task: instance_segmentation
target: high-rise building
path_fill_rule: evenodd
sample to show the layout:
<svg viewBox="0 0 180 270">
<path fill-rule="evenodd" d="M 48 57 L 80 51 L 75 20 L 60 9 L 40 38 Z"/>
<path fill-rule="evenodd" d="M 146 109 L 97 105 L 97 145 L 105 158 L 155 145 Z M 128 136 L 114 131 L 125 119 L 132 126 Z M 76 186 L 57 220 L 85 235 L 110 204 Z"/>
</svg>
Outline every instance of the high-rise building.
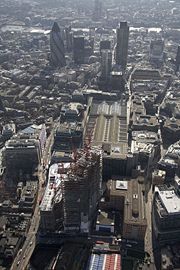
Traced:
<svg viewBox="0 0 180 270">
<path fill-rule="evenodd" d="M 68 173 L 63 179 L 62 184 L 62 188 L 64 208 L 64 230 L 67 232 L 89 232 L 90 230 L 91 224 L 96 213 L 97 208 L 97 204 L 100 196 L 102 163 L 101 158 L 101 152 L 96 149 L 95 150 L 85 151 L 80 151 L 76 153 L 76 157 L 77 161 L 73 164 L 72 164 Z"/>
<path fill-rule="evenodd" d="M 180 46 L 179 44 L 177 51 L 176 60 L 175 64 L 176 66 L 176 70 L 179 71 L 180 65 Z"/>
<path fill-rule="evenodd" d="M 73 51 L 72 50 L 73 35 L 71 30 L 71 26 L 67 27 L 65 29 L 66 45 L 66 50 L 69 52 Z"/>
<path fill-rule="evenodd" d="M 85 41 L 83 36 L 74 36 L 73 41 L 73 54 L 74 62 L 77 64 L 83 64 L 84 62 L 85 46 Z"/>
<path fill-rule="evenodd" d="M 105 49 L 111 50 L 111 41 L 109 40 L 101 40 L 100 43 L 100 52 L 103 50 L 107 50 Z"/>
<path fill-rule="evenodd" d="M 112 53 L 111 51 L 106 49 L 107 50 L 102 50 L 101 55 L 101 78 L 104 80 L 108 80 L 110 76 L 110 74 L 112 67 Z"/>
<path fill-rule="evenodd" d="M 51 62 L 53 66 L 58 67 L 62 67 L 66 65 L 65 52 L 64 43 L 62 38 L 61 31 L 57 23 L 55 22 L 54 22 L 51 33 L 50 34 L 50 42 L 51 58 Z"/>
<path fill-rule="evenodd" d="M 102 4 L 101 0 L 95 0 L 94 5 L 93 19 L 96 21 L 97 21 L 101 18 L 102 14 Z"/>
<path fill-rule="evenodd" d="M 128 22 L 121 22 L 119 28 L 117 28 L 117 37 L 116 54 L 116 64 L 121 66 L 121 67 L 124 71 L 126 68 L 127 60 L 128 50 L 129 32 L 129 27 L 127 23 Z"/>
<path fill-rule="evenodd" d="M 164 41 L 161 39 L 157 39 L 159 40 L 152 40 L 150 46 L 150 61 L 153 62 L 162 62 L 163 60 L 163 56 L 164 56 L 163 52 L 164 48 Z"/>
</svg>

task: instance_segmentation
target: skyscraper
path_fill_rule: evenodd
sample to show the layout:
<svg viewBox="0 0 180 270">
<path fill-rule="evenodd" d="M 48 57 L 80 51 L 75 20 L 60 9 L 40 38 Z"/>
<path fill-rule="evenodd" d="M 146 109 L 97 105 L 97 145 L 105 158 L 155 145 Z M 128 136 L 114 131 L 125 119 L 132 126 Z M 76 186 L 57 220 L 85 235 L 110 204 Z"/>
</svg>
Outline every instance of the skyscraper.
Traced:
<svg viewBox="0 0 180 270">
<path fill-rule="evenodd" d="M 176 71 L 179 71 L 180 63 L 180 46 L 179 44 L 177 51 L 176 59 L 175 63 L 176 67 Z"/>
<path fill-rule="evenodd" d="M 121 67 L 124 71 L 126 68 L 127 61 L 128 49 L 129 31 L 129 25 L 128 27 L 127 22 L 121 22 L 119 28 L 117 28 L 117 37 L 116 54 L 116 64 L 121 66 Z"/>
<path fill-rule="evenodd" d="M 100 19 L 102 15 L 102 4 L 101 0 L 95 0 L 94 4 L 94 8 L 93 19 L 96 21 L 100 20 Z"/>
<path fill-rule="evenodd" d="M 51 58 L 51 62 L 53 66 L 58 67 L 62 67 L 66 65 L 65 55 L 65 51 L 64 44 L 61 34 L 61 31 L 57 23 L 55 22 L 54 22 L 51 33 L 50 34 L 50 42 Z"/>
<path fill-rule="evenodd" d="M 112 52 L 110 50 L 106 49 L 101 51 L 101 78 L 104 80 L 108 80 L 109 76 L 110 78 L 110 74 L 112 67 Z"/>
<path fill-rule="evenodd" d="M 73 35 L 71 30 L 71 26 L 69 26 L 65 28 L 65 32 L 66 42 L 66 50 L 69 52 L 73 51 L 72 50 L 72 45 Z"/>
<path fill-rule="evenodd" d="M 164 41 L 162 39 L 159 39 L 155 40 L 151 40 L 150 47 L 150 60 L 151 62 L 155 62 L 158 63 L 163 62 L 163 58 L 164 54 L 163 49 L 164 51 Z"/>
<path fill-rule="evenodd" d="M 73 41 L 73 54 L 74 62 L 77 64 L 83 64 L 84 62 L 85 46 L 85 41 L 83 36 L 74 36 Z"/>
<path fill-rule="evenodd" d="M 105 49 L 111 50 L 111 41 L 109 40 L 101 40 L 100 43 L 100 54 L 102 50 L 107 50 Z"/>
</svg>

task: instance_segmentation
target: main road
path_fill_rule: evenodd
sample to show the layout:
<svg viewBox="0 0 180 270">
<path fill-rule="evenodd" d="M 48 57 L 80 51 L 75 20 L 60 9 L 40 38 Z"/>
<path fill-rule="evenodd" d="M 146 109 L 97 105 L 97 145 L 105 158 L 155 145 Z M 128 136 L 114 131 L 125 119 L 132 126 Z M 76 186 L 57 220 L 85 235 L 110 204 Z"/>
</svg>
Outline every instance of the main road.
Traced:
<svg viewBox="0 0 180 270">
<path fill-rule="evenodd" d="M 43 195 L 44 191 L 44 186 L 43 184 L 45 180 L 45 172 L 44 168 L 49 164 L 49 162 L 51 155 L 51 147 L 53 143 L 54 133 L 54 131 L 57 127 L 58 123 L 56 122 L 55 122 L 51 133 L 46 142 L 46 145 L 43 154 L 42 162 L 39 166 L 38 172 L 39 180 L 37 199 L 37 201 L 31 221 L 31 224 L 24 243 L 22 249 L 20 249 L 17 255 L 14 260 L 10 270 L 25 270 L 28 264 L 35 247 L 36 243 L 36 234 L 38 230 L 40 220 L 39 203 Z"/>
</svg>

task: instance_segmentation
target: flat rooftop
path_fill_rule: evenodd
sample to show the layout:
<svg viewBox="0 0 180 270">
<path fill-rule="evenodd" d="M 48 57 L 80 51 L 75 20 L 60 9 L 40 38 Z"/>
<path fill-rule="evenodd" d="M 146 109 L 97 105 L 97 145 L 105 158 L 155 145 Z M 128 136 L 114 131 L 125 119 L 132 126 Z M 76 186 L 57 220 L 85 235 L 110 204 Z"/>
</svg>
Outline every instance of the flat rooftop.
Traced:
<svg viewBox="0 0 180 270">
<path fill-rule="evenodd" d="M 157 192 L 162 205 L 166 210 L 168 213 L 169 214 L 174 214 L 179 213 L 180 215 L 180 198 L 176 193 L 173 187 L 169 188 L 165 186 L 161 186 L 159 187 L 155 187 L 155 192 Z"/>
</svg>

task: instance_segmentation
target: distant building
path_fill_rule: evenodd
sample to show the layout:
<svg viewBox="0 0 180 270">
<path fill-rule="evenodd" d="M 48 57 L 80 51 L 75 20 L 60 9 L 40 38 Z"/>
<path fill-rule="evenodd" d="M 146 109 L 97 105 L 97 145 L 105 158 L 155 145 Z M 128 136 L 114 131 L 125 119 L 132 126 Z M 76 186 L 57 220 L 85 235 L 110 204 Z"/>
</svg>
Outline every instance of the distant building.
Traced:
<svg viewBox="0 0 180 270">
<path fill-rule="evenodd" d="M 101 79 L 106 81 L 110 78 L 110 74 L 112 67 L 112 52 L 109 50 L 105 50 L 104 48 L 101 52 Z"/>
<path fill-rule="evenodd" d="M 66 44 L 66 48 L 67 52 L 71 52 L 72 51 L 73 41 L 73 35 L 71 30 L 71 26 L 67 27 L 65 29 L 65 34 Z"/>
<path fill-rule="evenodd" d="M 179 71 L 180 63 L 180 46 L 179 44 L 177 51 L 175 64 L 176 66 L 176 70 Z"/>
<path fill-rule="evenodd" d="M 111 41 L 109 40 L 101 40 L 100 43 L 100 54 L 102 50 L 111 50 Z"/>
<path fill-rule="evenodd" d="M 161 39 L 157 40 L 152 40 L 150 46 L 150 61 L 153 62 L 157 63 L 161 63 L 163 62 L 164 52 L 163 53 L 164 49 L 164 41 Z"/>
<path fill-rule="evenodd" d="M 126 68 L 128 52 L 128 48 L 129 34 L 129 27 L 127 23 L 128 22 L 121 22 L 119 28 L 117 28 L 117 37 L 116 54 L 116 64 L 121 66 L 122 70 L 125 70 Z"/>
<path fill-rule="evenodd" d="M 73 57 L 75 64 L 82 64 L 84 63 L 85 51 L 85 41 L 83 36 L 74 36 L 73 39 Z"/>
<path fill-rule="evenodd" d="M 51 58 L 51 62 L 53 66 L 58 67 L 62 67 L 66 65 L 65 55 L 65 51 L 64 44 L 61 33 L 61 31 L 57 23 L 55 22 L 53 25 L 50 35 L 50 42 Z"/>
<path fill-rule="evenodd" d="M 102 16 L 102 4 L 101 0 L 95 0 L 94 3 L 94 9 L 93 18 L 95 21 L 99 21 Z"/>
<path fill-rule="evenodd" d="M 132 76 L 132 80 L 151 80 L 158 81 L 163 79 L 163 78 L 159 70 L 153 69 L 137 68 L 133 71 Z"/>
</svg>

